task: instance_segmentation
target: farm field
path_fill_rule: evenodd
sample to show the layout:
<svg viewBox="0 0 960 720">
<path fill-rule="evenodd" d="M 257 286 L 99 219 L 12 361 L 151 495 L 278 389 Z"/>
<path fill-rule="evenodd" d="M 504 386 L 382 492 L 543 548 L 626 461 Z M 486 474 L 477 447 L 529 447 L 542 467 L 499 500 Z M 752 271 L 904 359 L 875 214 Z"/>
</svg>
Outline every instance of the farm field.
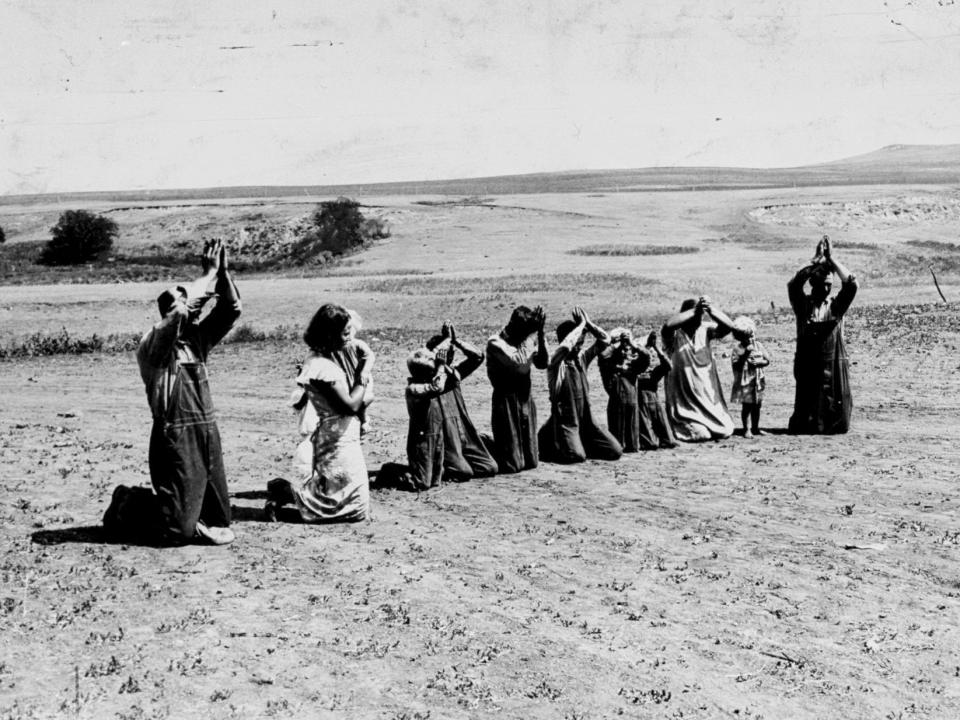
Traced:
<svg viewBox="0 0 960 720">
<path fill-rule="evenodd" d="M 517 194 L 478 197 L 386 195 L 356 197 L 390 224 L 391 237 L 331 268 L 238 275 L 246 328 L 274 339 L 223 344 L 209 361 L 235 515 L 236 543 L 228 547 L 163 549 L 105 543 L 96 528 L 115 484 L 149 484 L 146 463 L 150 418 L 132 352 L 0 360 L 0 527 L 3 588 L 0 592 L 0 718 L 175 718 L 187 717 L 474 718 L 950 718 L 960 716 L 960 498 L 957 493 L 960 317 L 955 305 L 941 302 L 929 272 L 933 266 L 948 301 L 960 297 L 960 191 L 949 185 L 891 184 L 775 189 Z M 377 400 L 365 449 L 370 470 L 403 457 L 405 355 L 449 317 L 475 343 L 498 330 L 515 304 L 544 304 L 551 327 L 579 303 L 604 325 L 656 328 L 687 296 L 707 294 L 728 313 L 753 315 L 773 356 L 762 420 L 770 434 L 568 467 L 546 464 L 529 473 L 458 484 L 418 495 L 373 486 L 371 521 L 342 528 L 267 523 L 261 517 L 266 480 L 289 473 L 296 424 L 285 404 L 302 346 L 295 337 L 318 304 L 333 299 L 357 310 L 364 318 L 363 336 L 377 350 Z M 783 434 L 792 406 L 793 322 L 784 285 L 826 231 L 863 288 L 846 322 L 855 405 L 853 430 L 847 436 L 802 438 Z M 155 297 L 167 280 L 145 282 L 0 285 L 0 347 L 15 347 L 36 334 L 138 336 L 155 320 Z M 316 202 L 288 196 L 246 207 L 243 200 L 136 203 L 116 214 L 122 251 L 217 233 L 236 241 L 250 222 L 297 222 Z M 41 200 L 0 206 L 8 246 L 39 241 L 69 203 Z M 489 388 L 482 370 L 464 383 L 466 398 L 481 432 L 489 429 Z M 606 400 L 596 370 L 591 372 L 593 410 L 602 418 Z M 715 346 L 723 382 L 729 388 L 729 341 Z M 534 386 L 542 421 L 549 411 L 544 376 Z M 96 197 L 87 206 L 102 213 L 116 205 Z"/>
</svg>

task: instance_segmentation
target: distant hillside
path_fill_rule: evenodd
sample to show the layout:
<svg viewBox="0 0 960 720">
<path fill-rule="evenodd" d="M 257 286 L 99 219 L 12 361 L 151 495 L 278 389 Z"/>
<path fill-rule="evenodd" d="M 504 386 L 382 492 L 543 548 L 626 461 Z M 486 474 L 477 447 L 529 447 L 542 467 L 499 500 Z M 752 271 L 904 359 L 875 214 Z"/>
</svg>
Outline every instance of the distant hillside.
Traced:
<svg viewBox="0 0 960 720">
<path fill-rule="evenodd" d="M 141 191 L 117 191 L 9 196 L 0 198 L 0 205 L 28 203 L 55 198 L 60 201 L 81 200 L 89 201 L 134 202 L 243 198 L 316 196 L 453 195 L 457 196 L 601 192 L 640 192 L 881 184 L 960 184 L 960 144 L 954 145 L 892 145 L 867 154 L 821 164 L 791 168 L 663 167 L 624 170 L 600 170 L 568 171 L 447 180 L 341 185 L 293 186 L 260 186 Z"/>
</svg>

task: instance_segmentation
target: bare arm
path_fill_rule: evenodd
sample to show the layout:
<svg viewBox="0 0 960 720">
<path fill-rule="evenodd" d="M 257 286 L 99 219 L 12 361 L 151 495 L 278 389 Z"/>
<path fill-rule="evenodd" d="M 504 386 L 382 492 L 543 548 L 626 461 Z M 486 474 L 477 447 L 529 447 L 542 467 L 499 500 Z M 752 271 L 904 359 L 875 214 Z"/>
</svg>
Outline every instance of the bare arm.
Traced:
<svg viewBox="0 0 960 720">
<path fill-rule="evenodd" d="M 699 305 L 691 309 L 677 313 L 669 318 L 664 324 L 662 330 L 663 333 L 671 333 L 702 312 Z"/>
<path fill-rule="evenodd" d="M 718 308 L 713 307 L 705 297 L 702 301 L 705 305 L 705 311 L 710 314 L 717 326 L 710 334 L 713 338 L 722 338 L 732 331 L 738 339 L 743 336 L 734 328 L 733 323 L 727 314 Z"/>
<path fill-rule="evenodd" d="M 358 360 L 358 364 L 356 370 L 357 374 L 367 377 L 371 377 L 373 368 L 376 358 L 375 354 L 370 347 L 365 341 L 355 338 L 354 343 L 356 350 Z"/>
<path fill-rule="evenodd" d="M 360 410 L 364 403 L 364 395 L 367 386 L 363 383 L 355 385 L 352 389 L 348 389 L 344 378 L 331 381 L 313 379 L 308 382 L 312 388 L 323 395 L 331 404 L 340 406 L 352 414 Z"/>
</svg>

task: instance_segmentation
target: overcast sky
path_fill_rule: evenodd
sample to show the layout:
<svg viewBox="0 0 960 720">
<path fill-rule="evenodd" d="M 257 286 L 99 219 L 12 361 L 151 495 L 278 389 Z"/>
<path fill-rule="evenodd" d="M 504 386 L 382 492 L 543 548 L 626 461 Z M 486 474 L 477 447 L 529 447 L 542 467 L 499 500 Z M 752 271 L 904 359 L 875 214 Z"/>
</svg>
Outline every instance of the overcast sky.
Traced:
<svg viewBox="0 0 960 720">
<path fill-rule="evenodd" d="M 0 193 L 286 184 L 323 184 L 452 178 L 556 170 L 685 165 L 788 166 L 841 158 L 895 143 L 960 143 L 960 7 L 951 0 L 699 1 L 386 0 L 375 2 L 219 2 L 100 0 L 0 0 Z"/>
</svg>

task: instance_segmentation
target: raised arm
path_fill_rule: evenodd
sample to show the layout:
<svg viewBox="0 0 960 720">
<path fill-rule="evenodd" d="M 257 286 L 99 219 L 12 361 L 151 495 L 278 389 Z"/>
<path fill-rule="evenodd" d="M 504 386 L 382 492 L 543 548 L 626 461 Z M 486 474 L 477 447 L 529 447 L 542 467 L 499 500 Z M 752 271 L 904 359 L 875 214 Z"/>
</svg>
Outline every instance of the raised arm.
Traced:
<svg viewBox="0 0 960 720">
<path fill-rule="evenodd" d="M 579 342 L 586 327 L 586 317 L 578 308 L 574 310 L 574 317 L 578 322 L 570 331 L 551 354 L 549 361 L 549 366 L 555 366 L 563 362 L 572 351 L 575 345 Z"/>
<path fill-rule="evenodd" d="M 537 322 L 537 348 L 532 357 L 532 363 L 534 367 L 542 370 L 547 368 L 549 361 L 549 351 L 545 335 L 545 324 L 546 316 L 542 306 L 537 306 L 535 310 Z"/>
<path fill-rule="evenodd" d="M 842 284 L 839 292 L 832 302 L 832 311 L 836 317 L 844 315 L 849 308 L 858 290 L 858 284 L 852 273 L 832 255 L 832 248 L 828 239 L 824 237 L 824 260 L 838 276 Z"/>
<path fill-rule="evenodd" d="M 585 330 L 595 337 L 595 342 L 582 351 L 582 361 L 585 367 L 589 365 L 597 356 L 601 350 L 610 344 L 611 338 L 606 331 L 594 323 L 585 312 L 581 308 L 581 312 L 583 316 L 585 324 Z"/>
<path fill-rule="evenodd" d="M 672 362 L 659 346 L 657 340 L 657 333 L 654 331 L 649 334 L 646 344 L 646 347 L 655 354 L 659 364 L 650 372 L 653 379 L 658 380 L 666 375 L 672 368 Z"/>
<path fill-rule="evenodd" d="M 450 335 L 452 345 L 463 353 L 464 359 L 457 363 L 454 369 L 461 380 L 468 376 L 481 366 L 485 358 L 484 352 L 470 343 L 462 340 L 457 337 L 454 327 L 450 326 Z"/>
<path fill-rule="evenodd" d="M 195 288 L 205 282 L 204 291 L 212 279 L 216 279 L 215 291 L 217 298 L 215 307 L 199 324 L 199 331 L 204 355 L 224 338 L 241 314 L 242 308 L 239 293 L 229 272 L 226 249 L 221 240 L 210 241 L 205 247 L 203 257 L 204 275 L 193 284 Z"/>
<path fill-rule="evenodd" d="M 702 309 L 699 303 L 695 307 L 688 310 L 679 312 L 669 318 L 664 324 L 662 328 L 662 333 L 671 333 L 698 315 L 702 315 Z"/>
<path fill-rule="evenodd" d="M 716 328 L 710 331 L 710 336 L 716 338 L 721 338 L 727 335 L 728 333 L 733 332 L 738 339 L 743 336 L 734 328 L 733 323 L 727 314 L 718 308 L 714 307 L 708 297 L 703 297 L 700 302 L 705 312 L 709 314 L 716 324 Z"/>
</svg>

